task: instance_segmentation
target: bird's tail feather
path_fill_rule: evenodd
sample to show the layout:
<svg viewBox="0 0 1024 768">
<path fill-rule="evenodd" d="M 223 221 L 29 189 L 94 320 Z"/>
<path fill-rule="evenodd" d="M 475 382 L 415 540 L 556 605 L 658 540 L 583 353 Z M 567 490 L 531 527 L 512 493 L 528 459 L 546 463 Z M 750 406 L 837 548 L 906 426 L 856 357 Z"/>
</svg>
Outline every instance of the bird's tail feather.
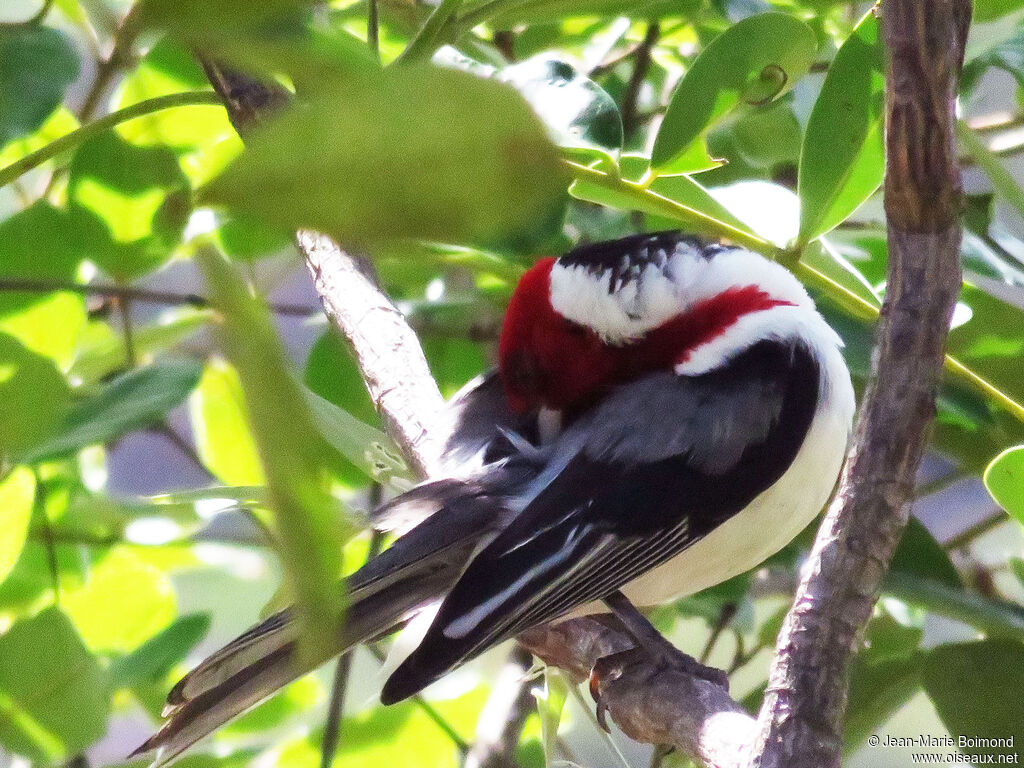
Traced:
<svg viewBox="0 0 1024 768">
<path fill-rule="evenodd" d="M 465 486 L 460 495 L 446 480 L 444 514 L 426 519 L 348 579 L 349 603 L 343 626 L 331 656 L 394 631 L 452 587 L 473 554 L 506 521 L 499 504 L 478 489 Z M 163 713 L 167 719 L 159 731 L 134 751 L 132 756 L 158 749 L 154 766 L 164 765 L 215 729 L 328 659 L 304 659 L 296 651 L 299 630 L 287 610 L 274 614 L 210 656 L 187 675 L 172 689 Z M 424 493 L 422 486 L 414 496 L 418 504 Z"/>
</svg>

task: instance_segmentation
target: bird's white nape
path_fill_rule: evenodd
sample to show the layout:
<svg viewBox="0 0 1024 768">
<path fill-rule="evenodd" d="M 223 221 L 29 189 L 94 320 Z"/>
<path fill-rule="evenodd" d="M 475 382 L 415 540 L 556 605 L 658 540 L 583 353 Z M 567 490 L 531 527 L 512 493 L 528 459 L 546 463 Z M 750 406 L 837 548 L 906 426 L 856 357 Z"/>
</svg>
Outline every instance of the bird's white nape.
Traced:
<svg viewBox="0 0 1024 768">
<path fill-rule="evenodd" d="M 708 256 L 690 241 L 680 240 L 659 266 L 652 260 L 631 279 L 612 285 L 615 276 L 612 269 L 598 270 L 588 265 L 556 262 L 550 271 L 550 304 L 563 317 L 589 328 L 610 344 L 623 344 L 633 341 L 704 301 L 732 289 L 755 286 L 774 300 L 812 309 L 813 303 L 802 285 L 788 270 L 758 254 L 739 248 L 723 248 Z M 624 264 L 631 258 L 624 255 Z"/>
</svg>

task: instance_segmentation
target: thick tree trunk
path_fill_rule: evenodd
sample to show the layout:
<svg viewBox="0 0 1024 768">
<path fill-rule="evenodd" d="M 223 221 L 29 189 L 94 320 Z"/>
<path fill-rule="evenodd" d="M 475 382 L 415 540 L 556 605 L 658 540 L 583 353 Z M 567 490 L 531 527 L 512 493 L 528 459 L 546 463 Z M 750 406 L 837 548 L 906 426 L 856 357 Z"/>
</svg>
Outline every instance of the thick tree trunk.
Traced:
<svg viewBox="0 0 1024 768">
<path fill-rule="evenodd" d="M 959 255 L 961 187 L 955 147 L 955 101 L 970 15 L 970 0 L 885 0 L 880 10 L 887 54 L 885 203 L 888 223 L 889 279 L 879 327 L 872 373 L 837 496 L 827 515 L 779 638 L 761 716 L 761 729 L 752 764 L 767 768 L 839 766 L 849 662 L 873 608 L 888 564 L 907 522 L 914 480 L 933 418 L 949 324 L 961 283 Z"/>
</svg>

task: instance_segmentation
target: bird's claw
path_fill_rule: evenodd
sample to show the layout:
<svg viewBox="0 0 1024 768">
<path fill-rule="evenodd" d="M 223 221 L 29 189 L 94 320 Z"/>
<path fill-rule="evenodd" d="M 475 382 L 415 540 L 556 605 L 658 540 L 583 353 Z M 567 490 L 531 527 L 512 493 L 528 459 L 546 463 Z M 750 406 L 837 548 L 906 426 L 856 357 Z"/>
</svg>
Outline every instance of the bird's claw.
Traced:
<svg viewBox="0 0 1024 768">
<path fill-rule="evenodd" d="M 666 640 L 665 646 L 654 649 L 635 647 L 599 658 L 592 667 L 588 682 L 590 693 L 596 704 L 596 717 L 599 724 L 606 732 L 611 732 L 607 720 L 608 707 L 602 696 L 601 688 L 621 677 L 630 666 L 645 662 L 652 664 L 654 672 L 676 670 L 708 681 L 728 691 L 729 681 L 727 673 L 723 670 L 705 665 L 688 655 L 669 645 Z"/>
</svg>

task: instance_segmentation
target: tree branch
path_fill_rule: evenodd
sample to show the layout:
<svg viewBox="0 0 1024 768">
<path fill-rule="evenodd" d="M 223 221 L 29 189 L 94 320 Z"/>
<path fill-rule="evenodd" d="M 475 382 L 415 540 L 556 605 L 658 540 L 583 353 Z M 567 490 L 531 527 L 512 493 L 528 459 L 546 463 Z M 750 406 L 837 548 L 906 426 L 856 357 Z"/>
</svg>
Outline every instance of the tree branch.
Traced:
<svg viewBox="0 0 1024 768">
<path fill-rule="evenodd" d="M 838 493 L 823 523 L 778 641 L 761 715 L 758 745 L 752 764 L 766 767 L 839 766 L 849 662 L 870 615 L 890 560 L 908 519 L 915 473 L 927 443 L 951 316 L 961 283 L 959 260 L 960 228 L 958 219 L 961 191 L 955 144 L 955 97 L 971 10 L 969 0 L 886 0 L 882 20 L 887 53 L 886 125 L 887 167 L 885 191 L 889 249 L 889 283 L 879 325 L 873 368 Z"/>
</svg>

